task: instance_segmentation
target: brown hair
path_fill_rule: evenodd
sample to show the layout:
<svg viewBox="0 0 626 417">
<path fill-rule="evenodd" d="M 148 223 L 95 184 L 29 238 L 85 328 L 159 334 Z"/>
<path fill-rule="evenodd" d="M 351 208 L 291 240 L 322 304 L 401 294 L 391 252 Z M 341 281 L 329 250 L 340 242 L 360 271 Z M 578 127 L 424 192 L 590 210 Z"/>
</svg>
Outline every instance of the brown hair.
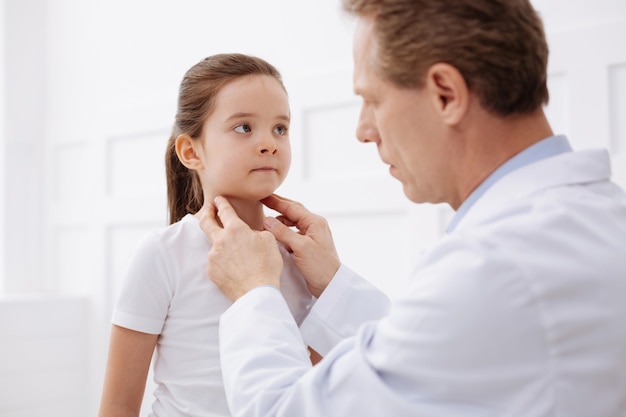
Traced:
<svg viewBox="0 0 626 417">
<path fill-rule="evenodd" d="M 169 218 L 170 224 L 177 222 L 189 213 L 193 214 L 200 210 L 204 201 L 203 192 L 199 177 L 195 171 L 190 170 L 181 163 L 176 153 L 175 144 L 177 137 L 182 134 L 186 134 L 195 139 L 201 136 L 204 123 L 214 108 L 216 96 L 224 85 L 238 78 L 249 75 L 265 75 L 273 77 L 284 87 L 281 76 L 277 69 L 266 61 L 256 57 L 240 54 L 219 54 L 205 58 L 187 71 L 180 85 L 176 118 L 168 143 L 165 157 Z"/>
<path fill-rule="evenodd" d="M 432 64 L 439 62 L 449 63 L 461 72 L 470 90 L 477 95 L 482 106 L 489 111 L 502 116 L 535 111 L 548 102 L 547 77 L 548 48 L 541 19 L 528 0 L 343 0 L 343 6 L 346 11 L 360 17 L 373 17 L 375 22 L 374 30 L 375 46 L 372 56 L 372 62 L 377 72 L 384 78 L 400 87 L 419 88 L 423 86 L 425 73 Z"/>
</svg>

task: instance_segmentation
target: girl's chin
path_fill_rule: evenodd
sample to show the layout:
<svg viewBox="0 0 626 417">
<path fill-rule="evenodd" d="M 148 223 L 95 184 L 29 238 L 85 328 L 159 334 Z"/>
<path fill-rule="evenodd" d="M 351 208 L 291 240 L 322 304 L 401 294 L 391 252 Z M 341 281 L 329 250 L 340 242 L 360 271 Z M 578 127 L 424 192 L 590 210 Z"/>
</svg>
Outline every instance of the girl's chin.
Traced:
<svg viewBox="0 0 626 417">
<path fill-rule="evenodd" d="M 225 194 L 223 195 L 226 199 L 231 200 L 235 200 L 243 202 L 257 202 L 273 194 L 274 190 L 270 191 L 261 193 L 239 194 Z"/>
</svg>

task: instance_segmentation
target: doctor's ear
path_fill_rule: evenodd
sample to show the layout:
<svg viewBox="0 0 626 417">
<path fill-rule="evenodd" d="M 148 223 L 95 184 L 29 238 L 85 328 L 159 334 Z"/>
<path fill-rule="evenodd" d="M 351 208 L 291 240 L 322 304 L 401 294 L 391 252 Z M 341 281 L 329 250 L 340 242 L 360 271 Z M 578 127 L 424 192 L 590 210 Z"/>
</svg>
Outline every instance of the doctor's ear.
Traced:
<svg viewBox="0 0 626 417">
<path fill-rule="evenodd" d="M 469 92 L 467 84 L 464 78 L 457 68 L 447 63 L 436 63 L 431 66 L 427 72 L 426 77 L 426 87 L 431 94 L 436 109 L 444 122 L 449 125 L 456 125 L 462 120 L 467 111 L 469 103 Z"/>
<path fill-rule="evenodd" d="M 187 134 L 182 134 L 177 137 L 175 143 L 175 149 L 178 157 L 182 164 L 189 169 L 196 170 L 200 170 L 204 168 L 203 164 L 195 148 L 200 145 L 192 137 Z"/>
</svg>

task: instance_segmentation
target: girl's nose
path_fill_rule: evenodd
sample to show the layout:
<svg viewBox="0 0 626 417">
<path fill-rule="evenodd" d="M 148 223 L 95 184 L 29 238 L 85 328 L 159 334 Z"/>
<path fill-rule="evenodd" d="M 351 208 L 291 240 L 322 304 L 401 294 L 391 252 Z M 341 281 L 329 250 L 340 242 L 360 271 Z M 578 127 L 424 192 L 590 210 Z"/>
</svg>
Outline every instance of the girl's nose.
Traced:
<svg viewBox="0 0 626 417">
<path fill-rule="evenodd" d="M 276 142 L 271 136 L 272 135 L 267 135 L 260 141 L 257 147 L 259 153 L 262 154 L 276 154 L 278 150 L 278 148 Z"/>
</svg>

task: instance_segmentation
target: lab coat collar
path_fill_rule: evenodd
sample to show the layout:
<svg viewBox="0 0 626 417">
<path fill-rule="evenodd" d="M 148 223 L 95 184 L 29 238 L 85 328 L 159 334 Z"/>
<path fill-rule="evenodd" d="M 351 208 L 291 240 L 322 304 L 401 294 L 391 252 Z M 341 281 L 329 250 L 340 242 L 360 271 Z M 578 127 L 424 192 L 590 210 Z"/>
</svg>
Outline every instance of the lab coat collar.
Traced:
<svg viewBox="0 0 626 417">
<path fill-rule="evenodd" d="M 609 180 L 611 176 L 610 159 L 607 150 L 585 150 L 574 152 L 567 152 L 529 164 L 506 175 L 487 190 L 476 202 L 459 222 L 452 234 L 472 224 L 477 223 L 486 218 L 493 218 L 504 207 L 512 202 L 549 188 L 563 186 L 589 183 Z"/>
</svg>

